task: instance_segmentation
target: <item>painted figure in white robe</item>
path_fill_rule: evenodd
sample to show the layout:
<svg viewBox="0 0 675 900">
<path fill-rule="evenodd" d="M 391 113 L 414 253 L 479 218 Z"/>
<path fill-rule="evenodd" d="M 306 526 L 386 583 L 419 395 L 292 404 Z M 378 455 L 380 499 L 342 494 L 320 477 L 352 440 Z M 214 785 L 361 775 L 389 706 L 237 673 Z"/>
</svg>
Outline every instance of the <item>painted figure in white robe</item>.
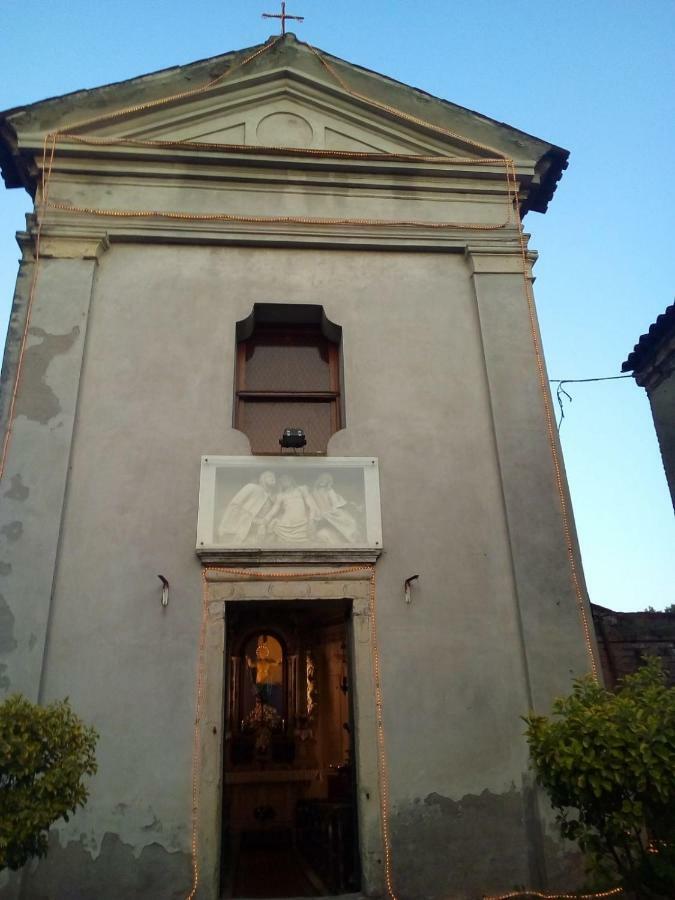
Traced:
<svg viewBox="0 0 675 900">
<path fill-rule="evenodd" d="M 262 521 L 270 534 L 284 544 L 300 544 L 309 542 L 312 534 L 314 521 L 318 518 L 318 510 L 309 490 L 305 485 L 298 486 L 291 476 L 284 475 L 279 479 L 280 490 L 271 508 Z"/>
<path fill-rule="evenodd" d="M 229 503 L 224 512 L 217 531 L 218 539 L 227 546 L 236 546 L 253 541 L 261 536 L 263 530 L 262 525 L 263 517 L 273 503 L 272 492 L 276 482 L 274 473 L 270 471 L 265 471 L 260 476 L 257 483 L 250 483 L 241 488 Z"/>
<path fill-rule="evenodd" d="M 317 523 L 317 538 L 324 543 L 335 545 L 347 543 L 353 544 L 357 541 L 359 528 L 356 520 L 347 510 L 348 502 L 334 490 L 332 475 L 324 473 L 317 478 L 312 491 L 312 497 L 319 513 L 319 519 Z"/>
</svg>

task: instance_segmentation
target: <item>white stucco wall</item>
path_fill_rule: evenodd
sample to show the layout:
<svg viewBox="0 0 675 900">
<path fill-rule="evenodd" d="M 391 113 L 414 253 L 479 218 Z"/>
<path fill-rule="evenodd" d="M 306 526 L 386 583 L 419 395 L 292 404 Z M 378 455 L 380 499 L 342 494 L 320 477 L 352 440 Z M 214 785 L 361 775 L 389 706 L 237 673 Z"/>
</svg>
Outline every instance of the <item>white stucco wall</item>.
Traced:
<svg viewBox="0 0 675 900">
<path fill-rule="evenodd" d="M 95 853 L 107 831 L 136 848 L 156 840 L 169 851 L 188 850 L 192 728 L 200 610 L 200 566 L 194 551 L 201 454 L 247 453 L 247 439 L 231 427 L 236 322 L 250 314 L 254 302 L 321 303 L 330 319 L 342 326 L 347 427 L 333 437 L 329 450 L 334 455 L 373 455 L 380 458 L 384 554 L 376 569 L 392 805 L 404 817 L 431 796 L 459 802 L 467 795 L 503 795 L 521 785 L 528 767 L 520 717 L 528 708 L 531 694 L 499 463 L 478 306 L 468 260 L 460 254 L 115 245 L 102 256 L 95 276 L 47 641 L 42 700 L 69 696 L 77 711 L 100 730 L 99 769 L 88 805 L 62 832 L 64 841 L 83 835 Z M 586 663 L 559 531 L 535 534 L 545 566 L 556 559 L 560 570 L 549 575 L 550 593 L 541 596 L 534 637 L 546 659 L 546 684 L 537 691 L 561 690 Z M 520 465 L 543 474 L 541 489 L 523 500 L 534 521 L 556 514 L 554 486 L 540 447 L 522 444 Z M 504 348 L 530 340 L 522 280 L 509 275 L 513 293 L 501 298 L 516 313 L 505 317 L 499 339 Z M 510 369 L 515 404 L 538 403 L 535 374 L 517 361 Z M 159 605 L 158 571 L 171 581 L 171 603 L 165 611 Z M 404 603 L 403 580 L 420 573 L 410 607 Z M 526 879 L 525 829 L 520 822 L 519 863 Z"/>
</svg>

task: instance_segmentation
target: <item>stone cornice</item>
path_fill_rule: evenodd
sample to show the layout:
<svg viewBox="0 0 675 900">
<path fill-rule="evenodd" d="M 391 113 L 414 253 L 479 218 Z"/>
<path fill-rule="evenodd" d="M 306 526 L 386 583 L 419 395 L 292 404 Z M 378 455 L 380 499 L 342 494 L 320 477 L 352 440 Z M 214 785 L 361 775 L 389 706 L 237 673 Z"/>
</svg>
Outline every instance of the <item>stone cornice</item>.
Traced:
<svg viewBox="0 0 675 900">
<path fill-rule="evenodd" d="M 243 170 L 270 170 L 277 179 L 287 177 L 289 171 L 358 173 L 360 177 L 371 175 L 400 175 L 438 179 L 464 179 L 477 182 L 489 180 L 505 183 L 505 165 L 500 162 L 474 163 L 467 159 L 443 157 L 438 161 L 410 154 L 371 153 L 365 156 L 347 151 L 315 151 L 236 146 L 227 150 L 206 144 L 202 147 L 193 145 L 185 146 L 134 145 L 123 141 L 100 144 L 83 143 L 67 137 L 59 137 L 51 167 L 52 175 L 61 172 L 97 175 L 153 177 L 161 173 L 176 175 L 175 165 L 191 166 L 180 170 L 180 178 L 208 177 L 224 179 L 241 176 Z M 24 136 L 21 150 L 34 156 L 37 165 L 42 166 L 43 135 L 37 133 Z M 522 184 L 529 183 L 535 175 L 533 164 L 517 159 L 514 163 L 517 176 Z M 113 161 L 115 165 L 106 165 L 106 161 Z"/>
<path fill-rule="evenodd" d="M 466 256 L 470 266 L 472 275 L 523 275 L 523 259 L 520 244 L 513 246 L 481 246 L 473 242 L 466 248 Z M 527 259 L 530 277 L 532 277 L 531 271 L 538 258 L 537 251 L 527 250 Z"/>
<path fill-rule="evenodd" d="M 282 566 L 291 564 L 298 566 L 308 565 L 315 566 L 346 566 L 374 564 L 383 551 L 370 549 L 366 550 L 244 550 L 197 550 L 197 554 L 204 565 L 229 566 L 245 566 L 254 569 L 258 567 L 266 569 L 270 566 Z M 239 576 L 234 580 L 242 580 Z"/>
<path fill-rule="evenodd" d="M 104 239 L 111 243 L 152 243 L 156 244 L 265 246 L 270 245 L 303 248 L 386 250 L 402 252 L 441 252 L 468 253 L 470 259 L 480 253 L 498 257 L 499 264 L 512 267 L 516 264 L 502 262 L 504 256 L 520 260 L 520 246 L 516 229 L 512 227 L 481 233 L 460 228 L 448 229 L 331 225 L 263 223 L 245 223 L 214 221 L 140 219 L 106 218 L 52 212 L 45 219 L 42 229 L 42 240 L 65 239 L 77 243 Z M 18 237 L 21 246 L 32 248 L 33 234 L 23 232 Z"/>
<path fill-rule="evenodd" d="M 110 242 L 105 231 L 90 233 L 83 231 L 79 233 L 73 233 L 53 231 L 52 233 L 41 235 L 40 244 L 40 259 L 81 259 L 98 260 L 110 248 Z M 35 254 L 35 243 L 36 233 L 34 229 L 29 232 L 18 232 L 16 237 L 25 261 L 33 261 Z"/>
</svg>

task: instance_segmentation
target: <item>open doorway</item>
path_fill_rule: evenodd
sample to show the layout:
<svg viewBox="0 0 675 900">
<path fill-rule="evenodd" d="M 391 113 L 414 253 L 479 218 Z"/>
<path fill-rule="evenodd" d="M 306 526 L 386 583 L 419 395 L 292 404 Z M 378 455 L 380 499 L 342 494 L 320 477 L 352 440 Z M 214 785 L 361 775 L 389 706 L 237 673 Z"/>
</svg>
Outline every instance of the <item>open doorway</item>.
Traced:
<svg viewBox="0 0 675 900">
<path fill-rule="evenodd" d="M 227 604 L 225 721 L 222 872 L 221 896 L 244 898 L 321 896 L 356 892 L 360 887 L 354 760 L 354 736 L 350 648 L 351 602 L 345 600 L 297 601 L 283 603 L 239 602 Z"/>
</svg>

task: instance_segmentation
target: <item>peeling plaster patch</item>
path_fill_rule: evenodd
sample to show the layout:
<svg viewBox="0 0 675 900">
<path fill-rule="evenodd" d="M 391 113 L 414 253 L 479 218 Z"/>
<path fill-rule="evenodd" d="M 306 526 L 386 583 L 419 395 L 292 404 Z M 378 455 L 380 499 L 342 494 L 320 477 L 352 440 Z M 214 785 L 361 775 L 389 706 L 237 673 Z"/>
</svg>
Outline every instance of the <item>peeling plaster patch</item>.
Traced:
<svg viewBox="0 0 675 900">
<path fill-rule="evenodd" d="M 23 531 L 23 523 L 20 521 L 14 521 L 7 524 L 0 529 L 0 533 L 4 534 L 8 540 L 13 542 L 19 539 Z"/>
<path fill-rule="evenodd" d="M 420 802 L 413 801 L 397 806 L 393 811 L 391 823 L 395 883 L 401 896 L 469 898 L 511 889 L 514 884 L 531 884 L 523 806 L 521 794 L 516 789 L 500 795 L 485 790 L 479 795 L 468 795 L 457 801 L 432 792 Z"/>
<path fill-rule="evenodd" d="M 121 815 L 124 815 L 129 807 L 127 803 L 119 802 L 114 808 L 114 812 Z"/>
<path fill-rule="evenodd" d="M 84 849 L 88 850 L 94 860 L 98 854 L 98 842 L 93 834 L 89 835 L 83 832 L 80 835 L 80 842 Z"/>
<path fill-rule="evenodd" d="M 26 877 L 26 896 L 34 900 L 138 900 L 183 900 L 190 890 L 191 880 L 190 854 L 185 852 L 168 852 L 157 842 L 144 846 L 137 859 L 132 845 L 123 843 L 118 835 L 109 832 L 104 835 L 99 856 L 95 860 L 80 842 L 72 841 L 62 848 L 55 830 L 50 835 L 49 852 Z M 73 893 L 75 883 L 78 891 Z"/>
<path fill-rule="evenodd" d="M 7 653 L 11 652 L 17 647 L 17 643 L 14 637 L 14 630 L 15 618 L 3 595 L 0 593 L 0 652 Z"/>
<path fill-rule="evenodd" d="M 40 339 L 40 343 L 30 345 L 25 352 L 22 385 L 17 397 L 16 416 L 21 415 L 45 425 L 61 411 L 61 406 L 58 398 L 46 380 L 46 373 L 55 356 L 64 354 L 72 347 L 80 333 L 80 327 L 74 326 L 69 333 L 61 335 L 49 334 L 40 328 L 34 327 L 29 328 L 29 334 Z"/>
<path fill-rule="evenodd" d="M 20 501 L 26 500 L 30 492 L 29 488 L 23 484 L 21 474 L 17 474 L 12 477 L 11 482 L 11 486 L 9 490 L 4 493 L 6 497 Z"/>
<path fill-rule="evenodd" d="M 11 682 L 9 678 L 5 673 L 7 671 L 8 665 L 0 663 L 0 690 L 8 691 L 11 685 Z"/>
<path fill-rule="evenodd" d="M 28 643 L 29 649 L 32 650 L 37 642 L 37 636 L 33 633 L 31 633 Z"/>
<path fill-rule="evenodd" d="M 537 843 L 545 856 L 549 887 L 566 886 L 567 891 L 582 882 L 583 872 L 579 865 L 579 855 L 572 846 L 550 836 L 542 838 L 539 826 L 529 820 L 527 794 L 513 788 L 499 795 L 486 790 L 479 795 L 470 794 L 456 800 L 435 793 L 395 806 L 392 811 L 391 824 L 395 885 L 400 896 L 432 898 L 451 898 L 466 900 L 487 894 L 499 894 L 524 884 L 545 887 L 532 847 Z"/>
<path fill-rule="evenodd" d="M 0 575 L 5 576 L 10 574 L 12 570 L 12 564 L 0 561 Z"/>
</svg>

